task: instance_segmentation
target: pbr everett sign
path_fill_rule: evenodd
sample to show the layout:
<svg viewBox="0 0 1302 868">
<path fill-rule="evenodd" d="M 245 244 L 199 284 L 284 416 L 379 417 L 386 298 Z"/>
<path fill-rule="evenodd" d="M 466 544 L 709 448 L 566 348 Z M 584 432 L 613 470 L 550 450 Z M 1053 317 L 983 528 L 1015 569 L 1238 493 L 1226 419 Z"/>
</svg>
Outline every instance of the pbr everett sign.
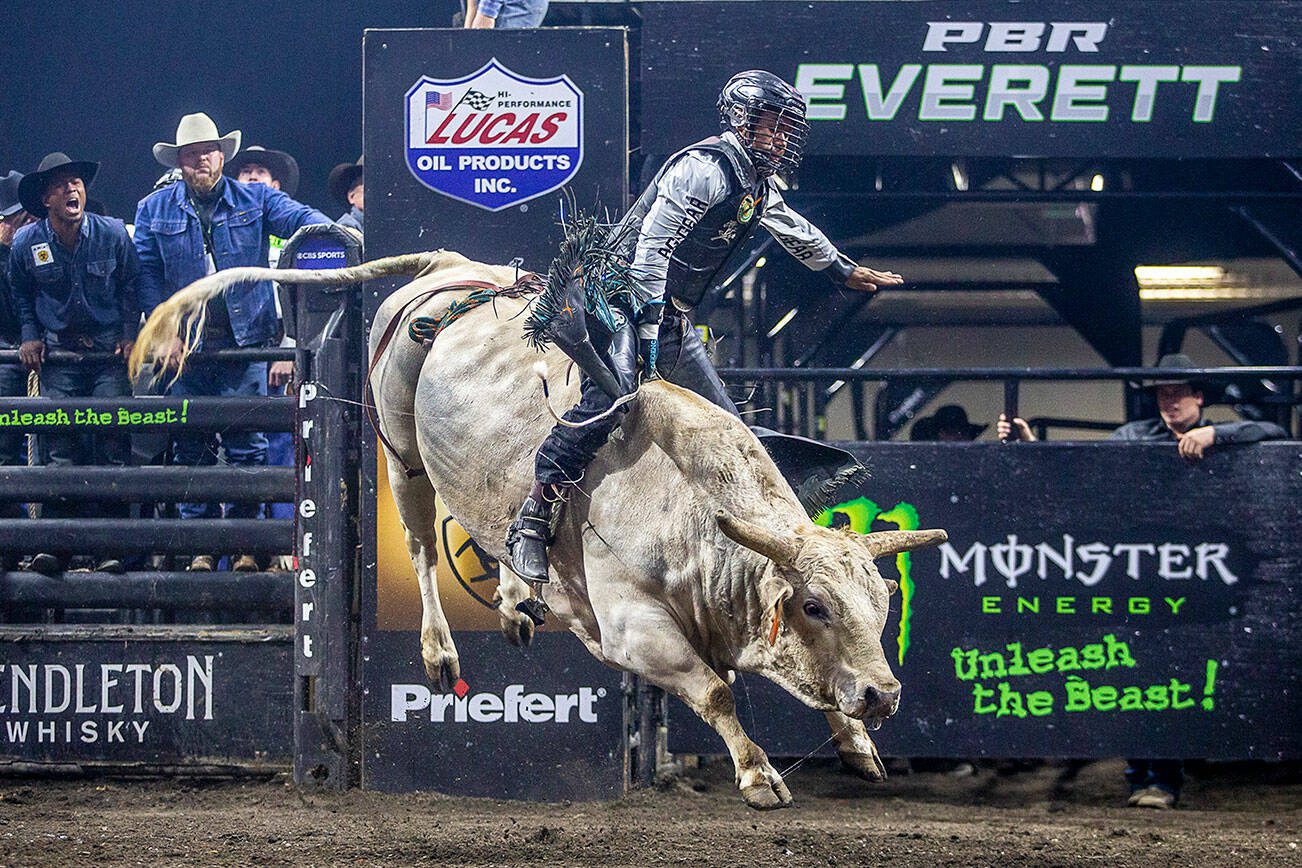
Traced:
<svg viewBox="0 0 1302 868">
<path fill-rule="evenodd" d="M 1067 0 L 1029 4 L 997 0 L 957 3 L 924 0 L 906 3 L 693 3 L 689 16 L 675 3 L 646 5 L 643 32 L 644 149 L 665 154 L 710 130 L 717 90 L 737 69 L 760 65 L 789 80 L 809 99 L 810 154 L 891 155 L 1142 157 L 1276 157 L 1302 154 L 1302 117 L 1295 108 L 1302 81 L 1297 30 L 1302 2 L 1229 3 L 1186 0 L 1121 4 Z"/>
<path fill-rule="evenodd" d="M 583 94 L 565 74 L 549 79 L 533 79 L 515 73 L 494 58 L 478 70 L 460 78 L 442 80 L 423 76 L 406 94 L 407 143 L 406 162 L 416 179 L 432 190 L 490 211 L 497 211 L 533 199 L 565 185 L 578 171 L 583 159 Z"/>
</svg>

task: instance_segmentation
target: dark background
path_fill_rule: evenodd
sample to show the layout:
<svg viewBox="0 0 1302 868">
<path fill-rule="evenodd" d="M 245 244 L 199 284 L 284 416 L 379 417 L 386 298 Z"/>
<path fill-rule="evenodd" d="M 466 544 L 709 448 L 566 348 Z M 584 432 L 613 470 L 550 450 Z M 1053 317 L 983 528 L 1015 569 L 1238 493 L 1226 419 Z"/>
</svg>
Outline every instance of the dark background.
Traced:
<svg viewBox="0 0 1302 868">
<path fill-rule="evenodd" d="M 459 7 L 456 0 L 368 0 L 364 3 L 323 0 L 309 4 L 240 2 L 221 4 L 135 0 L 86 2 L 11 0 L 0 4 L 0 62 L 4 93 L 0 100 L 0 171 L 32 171 L 45 153 L 58 150 L 103 164 L 90 196 L 103 200 L 111 215 L 132 221 L 136 204 L 165 170 L 152 157 L 151 147 L 157 141 L 173 141 L 177 123 L 186 112 L 205 111 L 223 132 L 242 130 L 244 146 L 259 144 L 291 153 L 300 163 L 301 179 L 297 198 L 336 217 L 345 210 L 327 196 L 326 177 L 336 163 L 355 160 L 361 152 L 361 46 L 364 27 L 447 27 Z"/>
</svg>

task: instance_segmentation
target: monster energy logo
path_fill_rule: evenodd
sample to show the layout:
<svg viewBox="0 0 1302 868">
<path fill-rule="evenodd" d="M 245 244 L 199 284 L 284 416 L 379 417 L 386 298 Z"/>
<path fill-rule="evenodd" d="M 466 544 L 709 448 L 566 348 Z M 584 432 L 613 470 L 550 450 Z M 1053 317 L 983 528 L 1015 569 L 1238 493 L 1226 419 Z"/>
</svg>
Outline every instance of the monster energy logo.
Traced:
<svg viewBox="0 0 1302 868">
<path fill-rule="evenodd" d="M 851 531 L 862 534 L 868 534 L 875 520 L 894 524 L 901 530 L 917 530 L 920 526 L 917 510 L 912 504 L 902 501 L 884 512 L 875 502 L 863 497 L 835 505 L 821 513 L 814 519 L 814 523 L 828 528 L 835 524 L 837 515 L 844 516 Z M 911 555 L 907 551 L 895 555 L 902 601 L 898 638 L 898 660 L 902 664 L 909 647 L 912 615 L 911 606 L 915 588 L 911 573 Z"/>
</svg>

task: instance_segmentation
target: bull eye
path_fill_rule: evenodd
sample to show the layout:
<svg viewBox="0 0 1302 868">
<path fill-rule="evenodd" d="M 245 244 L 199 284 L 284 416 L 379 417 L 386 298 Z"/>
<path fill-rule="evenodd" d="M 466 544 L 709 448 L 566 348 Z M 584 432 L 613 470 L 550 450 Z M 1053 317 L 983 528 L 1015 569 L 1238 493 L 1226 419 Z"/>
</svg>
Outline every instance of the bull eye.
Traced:
<svg viewBox="0 0 1302 868">
<path fill-rule="evenodd" d="M 803 611 L 805 615 L 811 618 L 825 621 L 829 620 L 828 612 L 820 603 L 811 599 L 805 601 L 803 605 Z"/>
</svg>

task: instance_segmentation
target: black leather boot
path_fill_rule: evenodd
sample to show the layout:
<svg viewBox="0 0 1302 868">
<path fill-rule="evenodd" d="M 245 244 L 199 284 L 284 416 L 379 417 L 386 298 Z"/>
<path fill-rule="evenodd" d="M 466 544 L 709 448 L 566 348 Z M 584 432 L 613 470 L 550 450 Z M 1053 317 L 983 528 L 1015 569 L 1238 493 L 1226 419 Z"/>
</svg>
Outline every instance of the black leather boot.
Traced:
<svg viewBox="0 0 1302 868">
<path fill-rule="evenodd" d="M 547 546 L 552 542 L 551 523 L 554 504 L 560 498 L 556 495 L 549 499 L 548 495 L 555 495 L 554 487 L 536 482 L 509 529 L 506 545 L 512 571 L 530 583 L 544 584 L 549 582 L 548 569 Z"/>
</svg>

